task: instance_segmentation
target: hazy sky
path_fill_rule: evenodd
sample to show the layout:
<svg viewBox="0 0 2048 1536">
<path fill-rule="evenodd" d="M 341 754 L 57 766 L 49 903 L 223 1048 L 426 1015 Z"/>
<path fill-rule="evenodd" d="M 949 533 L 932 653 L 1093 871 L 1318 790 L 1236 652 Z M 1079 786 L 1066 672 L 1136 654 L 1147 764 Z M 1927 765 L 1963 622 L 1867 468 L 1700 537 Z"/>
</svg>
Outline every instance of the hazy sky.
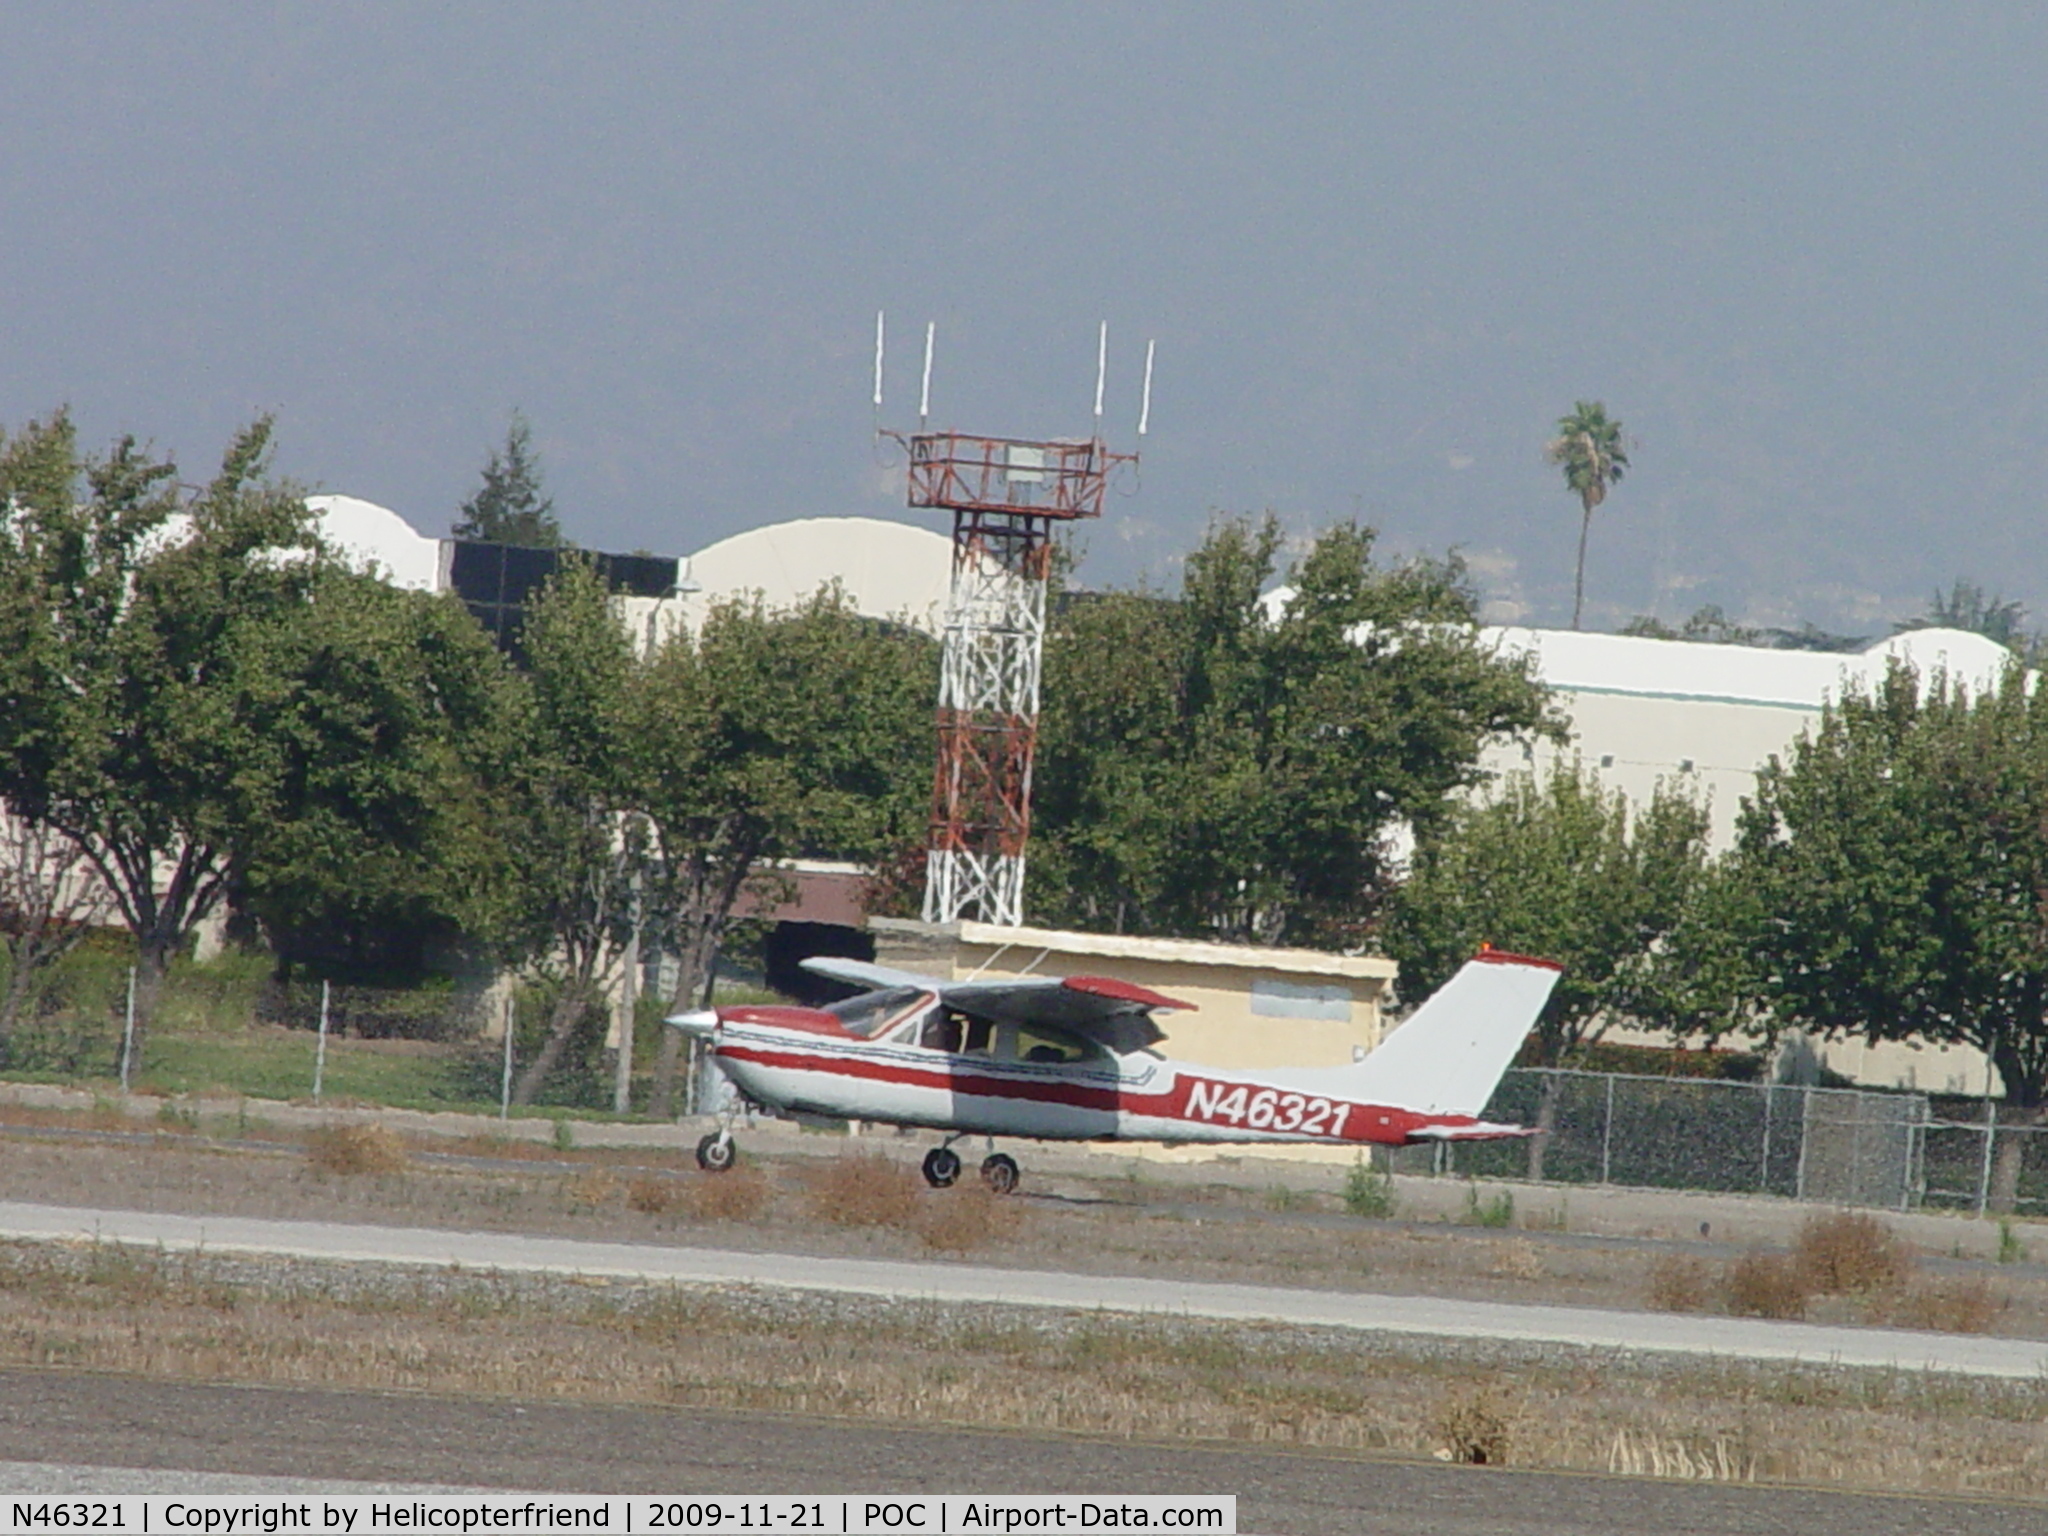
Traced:
<svg viewBox="0 0 2048 1536">
<path fill-rule="evenodd" d="M 1110 322 L 1109 434 L 1130 447 L 1145 338 L 1160 358 L 1142 474 L 1089 533 L 1089 578 L 1166 580 L 1214 511 L 1275 509 L 1295 531 L 1359 515 L 1398 550 L 1466 549 L 1498 616 L 1568 620 L 1577 510 L 1540 448 L 1574 397 L 1600 398 L 1627 424 L 1636 467 L 1597 517 L 1587 586 L 1590 624 L 1718 602 L 1739 616 L 1878 632 L 1960 574 L 2048 614 L 2047 463 L 2048 10 L 2037 6 L 1889 5 L 1457 5 L 9 6 L 0 63 L 1 423 L 69 402 L 91 441 L 133 430 L 176 452 L 194 479 L 242 420 L 275 411 L 286 473 L 391 506 L 442 533 L 516 404 L 530 417 L 567 530 L 583 543 L 684 553 L 763 520 L 841 512 L 912 518 L 869 441 L 873 312 L 892 317 L 888 422 L 914 417 L 922 321 L 939 322 L 936 423 L 1025 436 L 1088 430 L 1097 321 Z"/>
</svg>

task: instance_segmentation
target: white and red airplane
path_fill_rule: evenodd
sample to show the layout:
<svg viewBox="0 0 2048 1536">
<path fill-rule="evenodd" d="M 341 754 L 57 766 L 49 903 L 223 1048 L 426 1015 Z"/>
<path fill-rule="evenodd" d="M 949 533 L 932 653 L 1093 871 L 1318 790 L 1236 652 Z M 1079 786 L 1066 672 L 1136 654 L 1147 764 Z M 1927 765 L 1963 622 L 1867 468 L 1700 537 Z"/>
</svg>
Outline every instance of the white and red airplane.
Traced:
<svg viewBox="0 0 2048 1536">
<path fill-rule="evenodd" d="M 967 1136 L 1061 1140 L 1388 1145 L 1526 1135 L 1520 1127 L 1485 1122 L 1478 1117 L 1547 1000 L 1561 968 L 1552 962 L 1484 949 L 1368 1055 L 1342 1067 L 1233 1071 L 1166 1059 L 1150 1048 L 1164 1038 L 1151 1014 L 1191 1006 L 1126 982 L 1096 977 L 944 981 L 854 960 L 819 957 L 802 962 L 816 974 L 872 989 L 825 1008 L 748 1005 L 681 1014 L 666 1021 L 702 1043 L 745 1102 L 774 1111 L 927 1128 L 946 1136 L 923 1160 L 924 1177 L 936 1188 L 954 1184 L 962 1165 L 951 1143 Z M 731 1168 L 736 1153 L 729 1119 L 697 1145 L 698 1164 L 709 1172 Z M 1013 1190 L 1020 1174 L 1013 1158 L 993 1151 L 981 1165 L 982 1178 L 998 1193 Z"/>
</svg>

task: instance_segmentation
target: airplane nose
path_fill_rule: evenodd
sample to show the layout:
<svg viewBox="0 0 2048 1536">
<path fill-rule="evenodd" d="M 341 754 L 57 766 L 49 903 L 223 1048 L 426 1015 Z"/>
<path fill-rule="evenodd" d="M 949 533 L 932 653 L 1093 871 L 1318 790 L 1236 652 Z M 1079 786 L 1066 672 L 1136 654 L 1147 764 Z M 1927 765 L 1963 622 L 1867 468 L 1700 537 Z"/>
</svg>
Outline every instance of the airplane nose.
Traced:
<svg viewBox="0 0 2048 1536">
<path fill-rule="evenodd" d="M 684 1013 L 668 1017 L 665 1022 L 669 1025 L 694 1038 L 704 1039 L 711 1037 L 716 1030 L 719 1022 L 717 1013 L 711 1009 Z"/>
</svg>

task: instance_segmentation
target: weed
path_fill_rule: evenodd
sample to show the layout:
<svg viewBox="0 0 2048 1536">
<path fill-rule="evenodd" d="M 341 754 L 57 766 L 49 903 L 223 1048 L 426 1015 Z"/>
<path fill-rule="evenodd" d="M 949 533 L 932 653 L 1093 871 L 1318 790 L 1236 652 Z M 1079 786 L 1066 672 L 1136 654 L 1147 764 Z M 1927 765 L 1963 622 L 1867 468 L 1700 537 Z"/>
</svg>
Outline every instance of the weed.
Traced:
<svg viewBox="0 0 2048 1536">
<path fill-rule="evenodd" d="M 606 1207 L 618 1196 L 620 1189 L 619 1180 L 608 1170 L 601 1167 L 588 1169 L 578 1174 L 570 1185 L 569 1196 L 571 1203 L 579 1209 L 594 1210 Z"/>
<path fill-rule="evenodd" d="M 199 1130 L 199 1118 L 196 1110 L 167 1101 L 160 1106 L 156 1119 L 160 1130 L 191 1135 Z"/>
<path fill-rule="evenodd" d="M 558 1152 L 568 1152 L 574 1150 L 575 1144 L 573 1125 L 567 1119 L 555 1119 L 553 1126 L 553 1145 Z"/>
<path fill-rule="evenodd" d="M 1484 1383 L 1477 1388 L 1452 1392 L 1439 1403 L 1430 1427 L 1441 1459 L 1468 1465 L 1503 1465 L 1508 1458 L 1514 1426 L 1514 1411 L 1497 1390 Z"/>
<path fill-rule="evenodd" d="M 1530 1213 L 1524 1218 L 1523 1225 L 1526 1230 L 1544 1230 L 1562 1232 L 1568 1230 L 1569 1224 L 1568 1199 L 1561 1194 L 1557 1205 L 1543 1213 Z"/>
<path fill-rule="evenodd" d="M 666 1214 L 678 1204 L 681 1198 L 681 1186 L 673 1179 L 643 1175 L 630 1181 L 626 1191 L 626 1204 L 633 1210 L 644 1214 L 655 1215 Z"/>
<path fill-rule="evenodd" d="M 1779 1319 L 1803 1318 L 1809 1294 L 1799 1266 L 1790 1256 L 1754 1250 L 1729 1265 L 1722 1275 L 1723 1302 L 1732 1315 Z"/>
<path fill-rule="evenodd" d="M 1295 1190 L 1283 1185 L 1275 1185 L 1266 1194 L 1266 1206 L 1274 1212 L 1288 1212 L 1313 1209 L 1316 1203 L 1314 1197 L 1307 1192 Z"/>
<path fill-rule="evenodd" d="M 1512 1190 L 1499 1190 L 1489 1199 L 1481 1201 L 1476 1184 L 1467 1186 L 1464 1216 L 1464 1223 L 1492 1229 L 1503 1229 L 1513 1225 L 1515 1206 Z"/>
<path fill-rule="evenodd" d="M 921 1196 L 917 1174 L 876 1152 L 857 1152 L 823 1161 L 805 1172 L 806 1195 L 813 1214 L 838 1226 L 910 1227 L 917 1217 Z"/>
<path fill-rule="evenodd" d="M 1872 1308 L 1872 1320 L 1903 1328 L 1960 1333 L 1987 1333 L 1996 1317 L 2010 1302 L 1996 1292 L 1981 1278 L 1974 1278 L 1919 1284 L 1880 1299 L 1880 1304 Z"/>
<path fill-rule="evenodd" d="M 1548 1271 L 1542 1255 L 1535 1247 L 1525 1242 L 1510 1241 L 1494 1243 L 1491 1270 L 1495 1276 L 1525 1281 L 1537 1281 L 1547 1277 Z"/>
<path fill-rule="evenodd" d="M 1361 1153 L 1346 1174 L 1342 1195 L 1346 1210 L 1354 1216 L 1371 1219 L 1385 1219 L 1393 1216 L 1396 1204 L 1391 1171 L 1378 1165 Z"/>
<path fill-rule="evenodd" d="M 2028 1256 L 2028 1250 L 2024 1242 L 2019 1238 L 2009 1217 L 2001 1217 L 1999 1224 L 1999 1236 L 1996 1260 L 2001 1264 L 2024 1262 Z"/>
<path fill-rule="evenodd" d="M 1017 1200 L 979 1188 L 968 1188 L 927 1203 L 915 1225 L 927 1246 L 943 1252 L 964 1252 L 1012 1237 L 1022 1222 L 1022 1208 Z"/>
<path fill-rule="evenodd" d="M 409 1161 L 404 1144 L 395 1132 L 381 1124 L 364 1123 L 317 1128 L 307 1140 L 307 1155 L 312 1166 L 319 1171 L 341 1175 L 392 1174 L 404 1171 Z"/>
<path fill-rule="evenodd" d="M 767 1176 L 755 1167 L 742 1163 L 727 1171 L 694 1179 L 688 1184 L 686 1197 L 690 1214 L 697 1219 L 707 1221 L 744 1221 L 756 1217 L 768 1206 L 772 1191 Z"/>
<path fill-rule="evenodd" d="M 1794 1254 L 1801 1281 L 1809 1292 L 1830 1295 L 1870 1292 L 1897 1288 L 1910 1277 L 1912 1260 L 1890 1227 L 1867 1213 L 1842 1211 L 1814 1215 L 1805 1221 L 1795 1241 Z"/>
<path fill-rule="evenodd" d="M 1653 1309 L 1672 1312 L 1695 1312 L 1703 1310 L 1707 1304 L 1709 1289 L 1709 1272 L 1706 1262 L 1694 1255 L 1668 1255 L 1658 1259 L 1650 1270 L 1648 1303 Z"/>
</svg>

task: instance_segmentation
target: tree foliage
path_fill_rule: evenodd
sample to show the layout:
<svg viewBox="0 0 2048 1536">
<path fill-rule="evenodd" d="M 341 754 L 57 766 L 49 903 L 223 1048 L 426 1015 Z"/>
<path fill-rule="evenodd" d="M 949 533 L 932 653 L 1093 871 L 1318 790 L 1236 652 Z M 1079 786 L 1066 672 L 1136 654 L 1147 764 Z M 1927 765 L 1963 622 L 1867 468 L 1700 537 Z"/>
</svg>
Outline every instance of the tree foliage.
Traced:
<svg viewBox="0 0 2048 1536">
<path fill-rule="evenodd" d="M 1608 416 L 1603 402 L 1580 400 L 1557 424 L 1557 434 L 1546 446 L 1546 458 L 1561 469 L 1567 489 L 1579 498 L 1582 506 L 1582 523 L 1578 547 L 1572 628 L 1581 627 L 1586 549 L 1592 511 L 1604 502 L 1610 489 L 1622 480 L 1630 464 L 1622 437 L 1622 423 Z"/>
<path fill-rule="evenodd" d="M 514 411 L 502 449 L 492 449 L 482 471 L 482 486 L 463 504 L 452 532 L 455 538 L 553 549 L 566 544 L 550 497 L 543 495 L 539 458 L 531 443 L 531 428 L 522 414 Z"/>
<path fill-rule="evenodd" d="M 1386 933 L 1387 951 L 1400 962 L 1403 993 L 1418 999 L 1435 990 L 1484 944 L 1557 961 L 1565 967 L 1532 1035 L 1531 1051 L 1539 1065 L 1563 1065 L 1614 1022 L 1661 1009 L 1668 984 L 1659 974 L 1660 950 L 1688 910 L 1708 869 L 1706 810 L 1680 789 L 1661 783 L 1648 805 L 1632 811 L 1626 796 L 1575 762 L 1559 764 L 1542 780 L 1527 772 L 1509 776 L 1496 793 L 1463 806 L 1442 833 L 1419 847 L 1413 872 L 1394 902 Z"/>
<path fill-rule="evenodd" d="M 1045 706 L 1035 776 L 1031 906 L 1058 920 L 1114 931 L 1294 943 L 1361 943 L 1390 884 L 1384 839 L 1396 826 L 1430 827 L 1448 813 L 1454 793 L 1477 780 L 1477 752 L 1490 737 L 1552 728 L 1543 692 L 1524 664 L 1494 657 L 1478 638 L 1473 599 L 1455 562 L 1376 566 L 1373 530 L 1342 524 L 1323 532 L 1289 573 L 1293 594 L 1276 616 L 1261 595 L 1277 573 L 1281 534 L 1273 519 L 1220 521 L 1188 560 L 1180 596 L 1114 592 L 1068 601 L 1047 642 Z"/>
</svg>

